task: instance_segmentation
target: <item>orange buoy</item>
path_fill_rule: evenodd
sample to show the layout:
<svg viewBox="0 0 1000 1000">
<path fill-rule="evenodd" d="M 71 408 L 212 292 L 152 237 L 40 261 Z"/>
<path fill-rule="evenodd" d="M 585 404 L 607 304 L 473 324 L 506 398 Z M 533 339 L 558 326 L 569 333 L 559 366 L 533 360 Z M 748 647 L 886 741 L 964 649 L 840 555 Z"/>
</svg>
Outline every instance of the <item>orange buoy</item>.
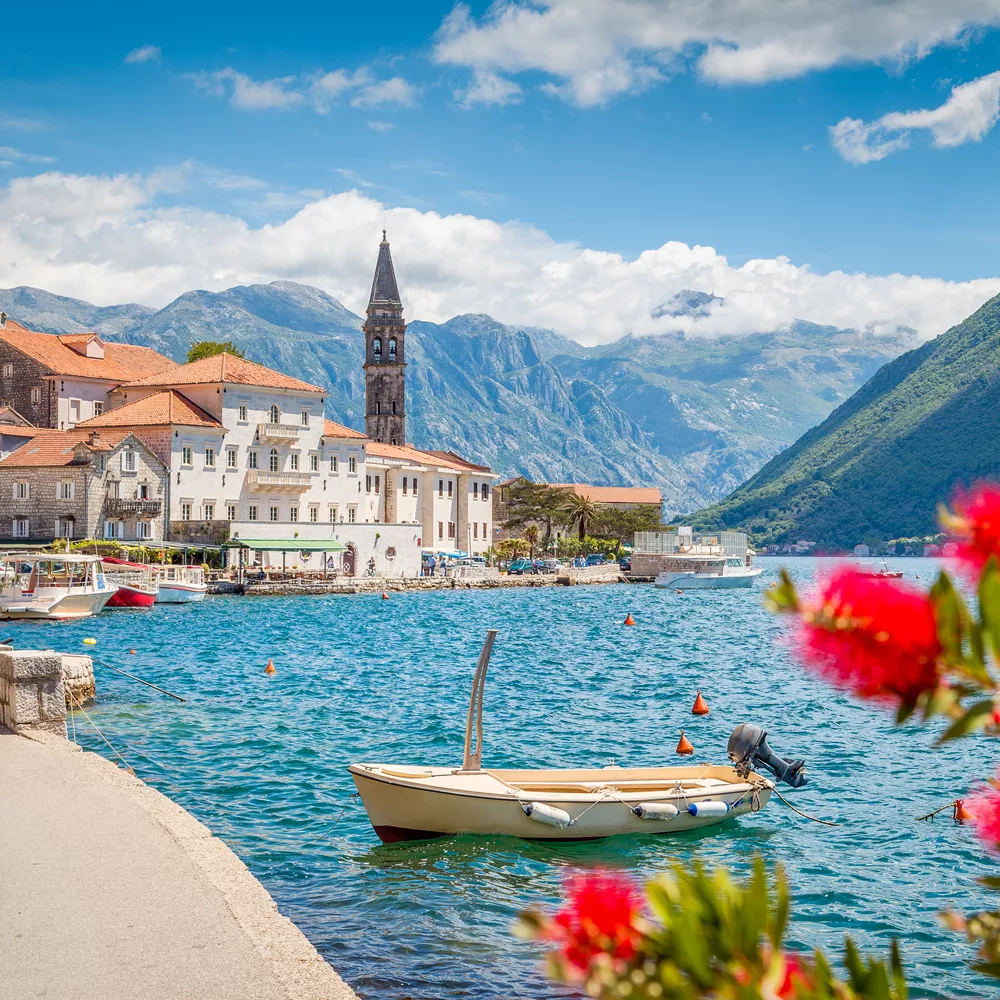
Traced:
<svg viewBox="0 0 1000 1000">
<path fill-rule="evenodd" d="M 269 675 L 276 673 L 276 669 L 271 658 L 269 658 L 264 672 Z"/>
<path fill-rule="evenodd" d="M 699 715 L 708 715 L 710 710 L 699 689 L 692 709 L 692 714 Z"/>
<path fill-rule="evenodd" d="M 628 612 L 623 624 L 626 626 L 635 626 L 636 622 L 630 612 Z"/>
<path fill-rule="evenodd" d="M 959 799 L 954 804 L 954 820 L 959 823 L 972 820 L 974 815 L 965 807 L 963 800 Z"/>
<path fill-rule="evenodd" d="M 683 730 L 682 729 L 676 749 L 676 754 L 687 755 L 692 754 L 694 750 L 693 746 L 687 738 Z"/>
<path fill-rule="evenodd" d="M 129 651 L 129 655 L 136 655 L 136 653 L 135 649 L 130 649 Z"/>
<path fill-rule="evenodd" d="M 386 592 L 384 590 L 381 594 L 381 599 L 384 600 L 388 600 L 390 595 Z"/>
</svg>

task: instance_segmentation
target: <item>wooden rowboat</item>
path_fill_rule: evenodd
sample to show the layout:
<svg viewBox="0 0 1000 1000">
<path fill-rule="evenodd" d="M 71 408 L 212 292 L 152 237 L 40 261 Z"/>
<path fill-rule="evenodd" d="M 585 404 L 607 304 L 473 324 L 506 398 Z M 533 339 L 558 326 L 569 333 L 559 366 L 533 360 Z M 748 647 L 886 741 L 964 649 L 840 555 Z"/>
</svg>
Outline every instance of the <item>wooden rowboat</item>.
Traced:
<svg viewBox="0 0 1000 1000">
<path fill-rule="evenodd" d="M 467 720 L 464 761 L 461 768 L 355 763 L 349 768 L 376 834 L 386 843 L 462 834 L 504 835 L 539 840 L 579 840 L 638 833 L 657 834 L 677 833 L 717 825 L 749 812 L 759 811 L 767 802 L 774 784 L 744 766 L 702 764 L 673 767 L 554 769 L 485 769 L 481 767 L 483 689 L 496 631 L 490 630 L 482 650 L 473 685 Z"/>
</svg>

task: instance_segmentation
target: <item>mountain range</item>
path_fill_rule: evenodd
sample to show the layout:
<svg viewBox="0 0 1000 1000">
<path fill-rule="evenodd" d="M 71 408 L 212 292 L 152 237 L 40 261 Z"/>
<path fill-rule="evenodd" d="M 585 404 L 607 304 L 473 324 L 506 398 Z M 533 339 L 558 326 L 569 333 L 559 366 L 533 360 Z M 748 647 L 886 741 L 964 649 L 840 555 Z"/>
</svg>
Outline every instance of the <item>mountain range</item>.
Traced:
<svg viewBox="0 0 1000 1000">
<path fill-rule="evenodd" d="M 1000 299 L 998 295 L 957 326 L 884 366 L 860 390 L 724 500 L 695 515 L 695 526 L 714 529 L 739 526 L 750 530 L 757 543 L 807 539 L 829 549 L 935 533 L 937 505 L 949 501 L 955 489 L 969 486 L 978 480 L 1000 478 Z"/>
<path fill-rule="evenodd" d="M 424 447 L 454 450 L 507 476 L 521 474 L 543 481 L 659 486 L 670 512 L 694 510 L 727 494 L 859 388 L 884 364 L 913 344 L 912 330 L 881 336 L 799 322 L 786 331 L 706 338 L 672 334 L 639 338 L 629 336 L 600 347 L 585 347 L 550 330 L 505 325 L 484 314 L 466 314 L 440 324 L 414 320 L 407 325 L 407 437 Z M 233 340 L 251 359 L 328 388 L 328 416 L 353 427 L 364 427 L 361 318 L 319 289 L 284 280 L 264 285 L 237 286 L 221 292 L 189 291 L 159 310 L 133 303 L 103 307 L 24 286 L 0 291 L 0 308 L 29 327 L 56 334 L 91 329 L 112 340 L 149 346 L 182 361 L 192 341 Z M 657 308 L 658 316 L 704 315 L 716 299 L 706 293 L 685 290 Z"/>
</svg>

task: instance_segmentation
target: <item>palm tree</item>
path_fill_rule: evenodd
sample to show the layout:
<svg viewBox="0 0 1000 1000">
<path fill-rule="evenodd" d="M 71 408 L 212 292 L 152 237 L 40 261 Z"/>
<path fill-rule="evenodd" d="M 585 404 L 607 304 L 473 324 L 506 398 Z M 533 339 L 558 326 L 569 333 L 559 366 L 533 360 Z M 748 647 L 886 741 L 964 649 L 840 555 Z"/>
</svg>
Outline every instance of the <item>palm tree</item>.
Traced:
<svg viewBox="0 0 1000 1000">
<path fill-rule="evenodd" d="M 577 524 L 578 534 L 581 544 L 586 537 L 588 525 L 599 515 L 599 506 L 589 499 L 572 492 L 566 498 L 563 503 L 562 508 L 567 517 L 569 525 Z"/>
<path fill-rule="evenodd" d="M 539 539 L 539 528 L 537 524 L 532 523 L 527 525 L 524 530 L 522 536 L 529 548 L 529 557 L 533 559 L 536 545 Z"/>
</svg>

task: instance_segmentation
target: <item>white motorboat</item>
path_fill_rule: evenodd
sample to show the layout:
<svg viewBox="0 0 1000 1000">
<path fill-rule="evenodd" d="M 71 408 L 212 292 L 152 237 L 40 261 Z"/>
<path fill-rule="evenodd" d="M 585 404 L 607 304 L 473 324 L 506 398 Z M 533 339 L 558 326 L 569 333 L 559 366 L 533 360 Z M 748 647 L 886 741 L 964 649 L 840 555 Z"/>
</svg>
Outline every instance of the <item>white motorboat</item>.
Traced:
<svg viewBox="0 0 1000 1000">
<path fill-rule="evenodd" d="M 158 586 L 155 603 L 189 603 L 203 601 L 208 588 L 204 578 L 204 571 L 201 566 L 189 565 L 158 564 L 152 567 L 154 578 Z"/>
<path fill-rule="evenodd" d="M 490 629 L 476 671 L 467 719 L 464 762 L 462 768 L 356 763 L 349 768 L 376 834 L 386 843 L 461 834 L 507 835 L 526 839 L 578 840 L 633 833 L 656 834 L 676 833 L 717 825 L 746 813 L 758 811 L 768 802 L 774 783 L 751 770 L 759 762 L 772 769 L 778 777 L 797 787 L 805 781 L 802 762 L 785 762 L 771 753 L 762 730 L 748 726 L 738 726 L 730 741 L 731 765 L 700 764 L 676 767 L 549 769 L 482 769 L 482 691 L 496 631 Z"/>
<path fill-rule="evenodd" d="M 47 619 L 51 620 L 85 618 L 100 612 L 118 591 L 116 585 L 104 575 L 100 556 L 75 554 L 6 553 L 2 558 L 3 587 L 0 591 L 0 619 Z"/>
<path fill-rule="evenodd" d="M 750 554 L 745 559 L 717 554 L 684 554 L 669 559 L 654 579 L 654 587 L 676 590 L 750 588 L 755 580 L 764 570 L 752 566 Z"/>
</svg>

